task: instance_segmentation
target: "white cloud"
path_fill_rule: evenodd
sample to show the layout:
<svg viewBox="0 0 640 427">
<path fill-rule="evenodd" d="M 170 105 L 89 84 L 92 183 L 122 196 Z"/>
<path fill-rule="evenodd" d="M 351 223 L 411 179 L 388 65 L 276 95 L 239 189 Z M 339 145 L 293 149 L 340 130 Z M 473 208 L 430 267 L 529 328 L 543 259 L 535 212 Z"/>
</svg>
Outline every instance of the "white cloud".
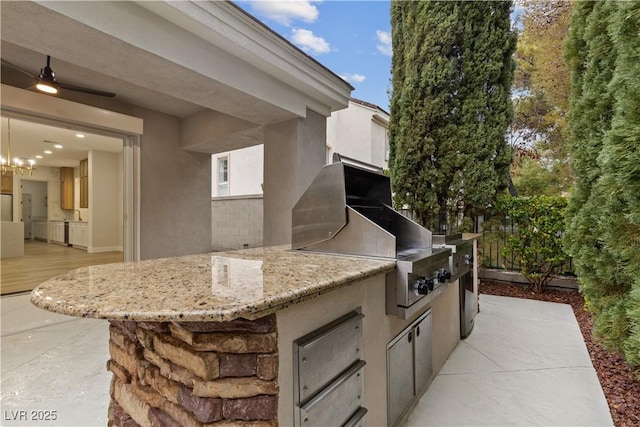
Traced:
<svg viewBox="0 0 640 427">
<path fill-rule="evenodd" d="M 392 45 L 391 34 L 388 32 L 377 30 L 376 35 L 378 43 L 376 46 L 378 51 L 382 53 L 383 55 L 388 56 L 392 56 Z"/>
<path fill-rule="evenodd" d="M 300 29 L 294 28 L 292 31 L 292 35 L 291 39 L 293 43 L 300 47 L 303 50 L 307 52 L 312 52 L 317 54 L 330 52 L 330 44 L 323 39 L 323 38 L 315 36 L 312 31 L 304 29 Z"/>
<path fill-rule="evenodd" d="M 252 9 L 262 14 L 267 18 L 286 26 L 290 26 L 292 21 L 299 20 L 309 23 L 315 22 L 318 16 L 318 9 L 312 4 L 317 0 L 254 0 L 252 3 Z"/>
<path fill-rule="evenodd" d="M 355 73 L 353 74 L 344 74 L 340 75 L 340 77 L 350 83 L 360 83 L 366 79 L 366 77 L 362 75 Z"/>
</svg>

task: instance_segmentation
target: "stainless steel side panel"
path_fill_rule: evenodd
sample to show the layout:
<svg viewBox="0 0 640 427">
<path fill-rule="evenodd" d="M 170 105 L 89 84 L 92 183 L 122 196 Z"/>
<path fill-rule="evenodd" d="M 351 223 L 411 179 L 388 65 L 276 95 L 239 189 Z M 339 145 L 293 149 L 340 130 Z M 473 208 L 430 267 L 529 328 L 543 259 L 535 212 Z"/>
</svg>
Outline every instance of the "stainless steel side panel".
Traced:
<svg viewBox="0 0 640 427">
<path fill-rule="evenodd" d="M 365 365 L 365 361 L 359 361 L 344 372 L 333 382 L 310 400 L 300 408 L 300 417 L 303 426 L 341 426 L 349 422 L 360 408 L 363 401 L 363 369 Z"/>
<path fill-rule="evenodd" d="M 348 225 L 341 229 L 332 239 L 305 246 L 304 249 L 308 250 L 343 254 L 351 255 L 381 257 L 392 258 L 396 258 L 396 237 L 392 234 L 379 227 L 363 215 L 350 207 L 346 208 L 348 220 Z"/>
<path fill-rule="evenodd" d="M 364 315 L 355 311 L 298 340 L 294 344 L 294 355 L 297 359 L 297 376 L 299 387 L 299 403 L 304 404 L 337 377 L 346 369 L 361 358 L 362 338 L 362 319 Z"/>
<path fill-rule="evenodd" d="M 340 162 L 323 167 L 293 208 L 292 213 L 292 249 L 300 249 L 311 244 L 330 239 L 337 234 L 340 229 L 347 224 L 346 201 L 346 192 L 344 182 L 344 168 Z"/>
<path fill-rule="evenodd" d="M 393 220 L 394 228 L 391 232 L 398 238 L 397 247 L 398 252 L 408 249 L 428 249 L 432 247 L 432 232 L 401 214 L 388 205 L 384 205 L 389 215 L 394 216 Z"/>
</svg>

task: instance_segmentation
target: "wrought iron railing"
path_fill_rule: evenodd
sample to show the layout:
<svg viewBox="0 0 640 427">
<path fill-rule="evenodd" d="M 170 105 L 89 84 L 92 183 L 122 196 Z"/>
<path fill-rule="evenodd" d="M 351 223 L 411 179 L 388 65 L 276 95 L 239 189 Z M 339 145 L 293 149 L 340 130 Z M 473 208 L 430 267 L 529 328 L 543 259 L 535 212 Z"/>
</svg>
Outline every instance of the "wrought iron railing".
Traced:
<svg viewBox="0 0 640 427">
<path fill-rule="evenodd" d="M 481 267 L 507 270 L 512 271 L 520 271 L 520 265 L 514 255 L 505 255 L 504 251 L 509 236 L 518 232 L 518 228 L 509 217 L 499 216 L 501 217 L 494 217 L 482 223 L 481 228 L 482 237 L 478 240 L 478 262 Z M 570 276 L 574 276 L 573 263 L 571 257 L 569 260 L 563 264 L 559 270 L 561 275 Z"/>
</svg>

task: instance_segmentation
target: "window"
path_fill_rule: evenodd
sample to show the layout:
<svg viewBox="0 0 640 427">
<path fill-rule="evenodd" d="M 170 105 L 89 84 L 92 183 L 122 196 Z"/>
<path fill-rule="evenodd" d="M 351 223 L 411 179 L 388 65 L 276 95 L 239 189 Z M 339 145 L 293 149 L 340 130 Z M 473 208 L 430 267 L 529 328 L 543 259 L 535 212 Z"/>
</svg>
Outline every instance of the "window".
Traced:
<svg viewBox="0 0 640 427">
<path fill-rule="evenodd" d="M 390 153 L 390 149 L 389 138 L 388 129 L 385 129 L 384 133 L 385 135 L 385 161 L 388 161 L 389 159 Z"/>
<path fill-rule="evenodd" d="M 228 157 L 219 157 L 218 160 L 218 180 L 217 184 L 218 188 L 217 195 L 220 196 L 229 196 L 228 167 Z"/>
</svg>

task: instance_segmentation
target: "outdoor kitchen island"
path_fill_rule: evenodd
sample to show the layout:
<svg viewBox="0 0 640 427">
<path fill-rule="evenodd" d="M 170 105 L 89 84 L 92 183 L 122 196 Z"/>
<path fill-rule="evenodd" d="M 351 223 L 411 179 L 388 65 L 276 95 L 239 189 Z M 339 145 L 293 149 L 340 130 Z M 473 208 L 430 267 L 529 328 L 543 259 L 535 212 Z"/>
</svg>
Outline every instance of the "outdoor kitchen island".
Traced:
<svg viewBox="0 0 640 427">
<path fill-rule="evenodd" d="M 110 323 L 110 358 L 107 367 L 113 374 L 110 392 L 109 425 L 255 426 L 292 425 L 387 425 L 387 355 L 390 342 L 428 312 L 430 323 L 430 368 L 425 385 L 435 376 L 460 339 L 457 281 L 449 284 L 419 312 L 405 320 L 385 313 L 386 274 L 395 274 L 396 260 L 341 256 L 294 251 L 282 246 L 87 267 L 66 273 L 42 284 L 32 292 L 32 302 L 40 308 L 73 316 L 108 319 Z"/>
</svg>

